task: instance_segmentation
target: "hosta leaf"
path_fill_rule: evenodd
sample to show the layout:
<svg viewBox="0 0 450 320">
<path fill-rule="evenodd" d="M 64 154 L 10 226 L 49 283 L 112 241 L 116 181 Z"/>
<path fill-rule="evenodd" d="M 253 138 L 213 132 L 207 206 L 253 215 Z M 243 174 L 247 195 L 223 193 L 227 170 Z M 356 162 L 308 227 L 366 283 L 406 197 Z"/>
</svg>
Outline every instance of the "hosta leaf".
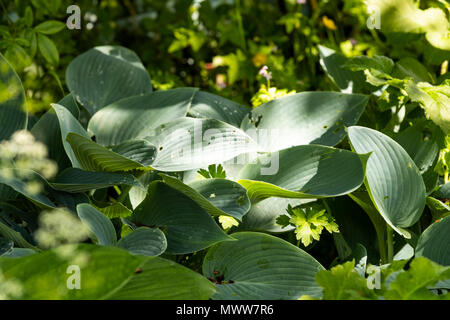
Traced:
<svg viewBox="0 0 450 320">
<path fill-rule="evenodd" d="M 11 240 L 3 238 L 0 237 L 0 256 L 4 255 L 5 253 L 10 252 L 13 248 L 14 242 Z"/>
<path fill-rule="evenodd" d="M 422 213 L 425 203 L 425 186 L 423 180 L 417 167 L 406 151 L 395 141 L 378 131 L 363 127 L 355 126 L 348 129 L 350 141 L 355 151 L 360 154 L 364 154 L 371 153 L 366 166 L 366 186 L 369 192 L 370 196 L 376 207 L 387 223 L 400 234 L 408 238 L 410 237 L 409 233 L 403 229 L 411 226 L 418 220 Z"/>
<path fill-rule="evenodd" d="M 48 186 L 48 182 L 44 178 L 34 171 L 28 170 L 29 171 L 27 179 L 21 179 L 17 178 L 15 173 L 12 172 L 15 170 L 20 170 L 18 169 L 7 169 L 5 168 L 1 170 L 11 170 L 11 173 L 7 175 L 13 178 L 8 178 L 0 174 L 0 184 L 2 183 L 10 187 L 30 200 L 37 205 L 43 208 L 48 209 L 52 209 L 57 207 L 43 194 L 38 192 L 36 193 L 32 190 L 30 190 L 28 183 L 31 181 L 40 183 L 42 187 Z M 23 173 L 26 169 L 20 169 Z"/>
<path fill-rule="evenodd" d="M 436 129 L 440 131 L 436 126 L 430 128 L 432 129 L 427 131 L 427 121 L 422 121 L 402 131 L 395 139 L 405 150 L 414 161 L 420 172 L 424 180 L 426 186 L 427 192 L 431 192 L 436 186 L 438 178 L 438 174 L 434 170 L 435 163 L 439 154 L 439 150 L 438 139 Z M 432 135 L 431 138 L 428 131 L 432 131 Z"/>
<path fill-rule="evenodd" d="M 437 198 L 442 199 L 450 199 L 450 182 L 440 186 L 432 195 Z"/>
<path fill-rule="evenodd" d="M 52 187 L 58 190 L 75 193 L 88 191 L 94 189 L 98 189 L 121 185 L 133 186 L 144 189 L 142 185 L 133 175 L 125 173 L 92 172 L 73 168 L 68 168 L 58 175 L 51 184 Z"/>
<path fill-rule="evenodd" d="M 227 215 L 242 220 L 242 218 L 248 211 L 250 207 L 250 201 L 244 188 L 236 182 L 224 179 L 207 179 L 195 181 L 188 185 L 175 178 L 164 174 L 160 174 L 164 182 L 173 188 L 181 192 L 193 200 L 202 207 L 205 211 L 214 216 Z"/>
<path fill-rule="evenodd" d="M 435 222 L 424 231 L 421 235 L 418 241 L 416 248 L 416 256 L 423 256 L 435 262 L 445 266 L 450 266 L 450 245 L 449 247 L 450 239 L 450 215 L 444 218 Z"/>
<path fill-rule="evenodd" d="M 368 101 L 368 97 L 364 95 L 333 92 L 303 92 L 273 100 L 262 105 L 255 109 L 243 120 L 241 128 L 252 137 L 257 138 L 261 150 L 269 152 L 283 149 L 293 146 L 309 144 L 317 144 L 333 146 L 340 142 L 346 135 L 345 127 L 355 125 L 363 112 Z"/>
<path fill-rule="evenodd" d="M 214 286 L 204 277 L 176 263 L 156 257 L 147 257 L 132 255 L 124 250 L 114 247 L 104 247 L 83 244 L 76 246 L 64 246 L 51 250 L 25 257 L 13 259 L 0 257 L 0 269 L 5 280 L 16 284 L 22 289 L 23 295 L 10 298 L 27 299 L 150 299 L 208 299 L 214 292 Z M 76 266 L 80 267 L 80 289 L 71 289 L 71 285 L 75 285 Z"/>
<path fill-rule="evenodd" d="M 165 251 L 167 247 L 167 243 L 166 238 L 163 232 L 159 229 L 154 229 L 145 227 L 141 227 L 128 234 L 117 243 L 118 247 L 126 250 L 133 254 L 139 255 L 152 256 L 157 256 L 161 254 Z"/>
<path fill-rule="evenodd" d="M 343 195 L 354 191 L 362 184 L 364 176 L 362 163 L 358 155 L 346 150 L 316 145 L 305 145 L 282 150 L 275 154 L 271 154 L 273 171 L 270 175 L 264 173 L 265 168 L 264 159 L 260 158 L 256 164 L 249 164 L 241 170 L 239 183 L 245 187 L 252 202 L 256 202 L 271 197 L 296 198 L 319 198 Z M 278 158 L 275 163 L 274 158 Z"/>
<path fill-rule="evenodd" d="M 5 224 L 1 222 L 0 223 L 0 235 L 6 239 L 7 239 L 13 242 L 18 247 L 26 248 L 31 249 L 34 251 L 38 249 L 23 238 L 23 237 L 19 232 L 14 230 Z"/>
<path fill-rule="evenodd" d="M 80 55 L 71 62 L 68 67 L 66 73 L 66 80 L 69 88 L 76 98 L 92 115 L 102 108 L 123 98 L 146 93 L 153 91 L 152 90 L 150 77 L 141 62 L 138 56 L 132 51 L 126 48 L 119 46 L 100 46 L 92 49 Z"/>
<path fill-rule="evenodd" d="M 67 108 L 56 104 L 52 104 L 52 107 L 55 112 L 59 122 L 60 131 L 63 145 L 67 155 L 71 161 L 74 168 L 82 168 L 70 144 L 67 140 L 67 135 L 70 133 L 75 133 L 79 135 L 89 139 L 89 136 L 86 131 L 78 121 Z"/>
<path fill-rule="evenodd" d="M 126 158 L 141 164 L 145 166 L 148 166 L 152 164 L 155 158 L 156 152 L 156 147 L 150 143 L 146 140 L 129 140 L 123 142 L 120 144 L 111 148 L 111 150 L 122 156 L 126 157 Z"/>
<path fill-rule="evenodd" d="M 166 184 L 160 181 L 156 181 L 149 184 L 148 194 L 144 201 L 136 208 L 132 217 L 133 222 L 139 226 L 160 227 L 166 230 L 165 232 L 168 242 L 167 253 L 174 254 L 183 254 L 201 250 L 221 241 L 232 239 L 224 233 L 204 209 L 191 199 L 182 193 L 170 187 Z"/>
<path fill-rule="evenodd" d="M 136 274 L 116 293 L 109 297 L 109 299 L 128 300 L 140 299 L 157 300 L 207 300 L 214 294 L 216 290 L 213 284 L 203 276 L 175 262 L 159 258 L 151 258 L 140 267 L 142 271 Z"/>
<path fill-rule="evenodd" d="M 51 108 L 42 116 L 32 128 L 31 132 L 36 139 L 47 146 L 49 157 L 57 162 L 59 170 L 61 170 L 71 165 L 65 151 L 59 122 L 54 108 Z M 67 109 L 68 109 L 75 119 L 79 117 L 79 110 L 73 97 L 70 93 L 56 104 Z"/>
<path fill-rule="evenodd" d="M 248 152 L 256 151 L 257 147 L 255 142 L 247 135 L 239 129 L 226 123 L 212 119 L 181 118 L 162 125 L 154 130 L 146 139 L 156 146 L 157 150 L 156 158 L 152 164 L 152 167 L 157 170 L 170 172 L 177 171 L 182 171 L 200 168 L 215 163 L 219 163 L 233 158 L 238 155 Z"/>
<path fill-rule="evenodd" d="M 25 103 L 25 93 L 20 79 L 8 61 L 0 53 L 0 141 L 9 139 L 10 137 L 15 131 L 25 129 L 27 126 L 27 115 Z"/>
<path fill-rule="evenodd" d="M 345 68 L 343 66 L 348 59 L 344 55 L 340 54 L 329 48 L 319 45 L 320 61 L 321 66 L 336 84 L 341 91 L 348 93 L 357 92 L 361 92 L 361 90 L 365 85 L 365 77 L 363 72 L 359 71 L 352 71 Z"/>
<path fill-rule="evenodd" d="M 22 257 L 34 254 L 36 253 L 36 251 L 31 249 L 25 248 L 12 248 L 11 250 L 3 254 L 2 257 L 15 258 Z"/>
<path fill-rule="evenodd" d="M 147 190 L 148 186 L 152 181 L 156 180 L 160 180 L 160 176 L 159 176 L 157 171 L 148 171 L 143 174 L 139 177 L 139 181 L 143 184 L 146 189 L 144 190 L 134 187 L 131 188 L 129 192 L 129 199 L 133 209 L 134 209 L 144 200 L 147 195 Z"/>
<path fill-rule="evenodd" d="M 78 215 L 83 223 L 90 229 L 97 239 L 99 245 L 110 246 L 114 246 L 117 242 L 116 233 L 113 225 L 109 218 L 104 215 L 92 206 L 88 204 L 79 204 L 77 207 L 77 211 Z"/>
<path fill-rule="evenodd" d="M 317 272 L 324 268 L 313 257 L 297 247 L 279 238 L 265 234 L 252 232 L 241 232 L 232 234 L 237 241 L 219 243 L 210 249 L 205 257 L 203 265 L 203 273 L 206 277 L 215 280 L 218 292 L 212 298 L 218 300 L 249 300 L 264 299 L 269 300 L 290 299 L 297 299 L 303 295 L 321 297 L 321 290 L 314 278 Z"/>
<path fill-rule="evenodd" d="M 249 109 L 234 102 L 216 95 L 200 91 L 196 88 L 178 88 L 170 90 L 159 91 L 127 98 L 115 102 L 105 107 L 92 117 L 89 123 L 88 130 L 96 136 L 97 142 L 103 145 L 116 145 L 126 140 L 134 139 L 145 136 L 147 132 L 163 124 L 187 115 L 199 118 L 209 118 L 219 120 L 235 126 L 239 126 L 244 116 L 248 113 Z"/>
<path fill-rule="evenodd" d="M 450 215 L 450 206 L 449 206 L 445 203 L 437 199 L 430 196 L 428 196 L 426 200 L 426 203 L 431 212 L 432 216 L 433 219 L 436 220 L 447 216 Z"/>
<path fill-rule="evenodd" d="M 353 252 L 353 257 L 357 258 L 357 252 L 361 253 L 365 249 L 369 263 L 376 264 L 380 261 L 379 251 L 376 245 L 377 243 L 377 233 L 374 232 L 374 226 L 369 217 L 357 203 L 348 197 L 339 197 L 326 199 L 327 208 L 327 212 L 333 216 L 338 224 L 340 233 L 345 240 L 345 241 Z M 385 232 L 386 228 L 386 224 L 374 207 L 373 209 L 374 213 L 378 216 L 381 223 L 380 228 Z M 350 196 L 358 194 L 360 195 L 359 202 L 360 204 L 363 198 L 360 192 L 353 192 Z M 371 203 L 370 199 L 367 195 L 369 206 Z M 371 208 L 366 206 L 366 210 L 371 210 Z M 383 232 L 380 236 L 384 234 Z M 363 257 L 363 255 L 358 256 Z"/>
<path fill-rule="evenodd" d="M 206 92 L 196 91 L 191 103 L 188 114 L 190 116 L 198 118 L 209 118 L 219 120 L 225 122 L 234 126 L 239 127 L 243 119 L 251 110 L 251 109 L 219 96 Z"/>
<path fill-rule="evenodd" d="M 94 134 L 98 143 L 104 145 L 117 145 L 124 141 L 134 139 L 141 136 L 141 133 L 178 118 L 186 116 L 189 104 L 196 91 L 194 88 L 179 88 L 171 90 L 154 92 L 143 95 L 135 96 L 123 99 L 113 103 L 105 107 L 95 114 L 91 119 L 88 126 L 88 130 Z"/>
<path fill-rule="evenodd" d="M 145 167 L 141 164 L 131 160 L 120 155 L 94 142 L 88 138 L 74 133 L 69 133 L 66 138 L 72 149 L 74 154 L 82 169 L 89 171 L 104 171 L 108 172 L 127 171 Z"/>
<path fill-rule="evenodd" d="M 289 199 L 272 197 L 253 204 L 252 205 L 248 213 L 243 217 L 242 222 L 236 229 L 240 231 L 250 231 L 273 232 L 277 233 L 290 231 L 294 229 L 294 227 L 290 225 L 284 228 L 276 223 L 276 219 L 281 215 L 286 214 L 286 210 L 289 204 L 293 207 L 314 200 L 306 199 Z"/>
<path fill-rule="evenodd" d="M 132 213 L 133 212 L 121 203 L 119 201 L 108 206 L 102 207 L 93 206 L 95 207 L 95 208 L 107 217 L 111 219 L 116 218 L 125 218 L 131 216 Z M 139 190 L 141 190 L 140 187 Z"/>
</svg>

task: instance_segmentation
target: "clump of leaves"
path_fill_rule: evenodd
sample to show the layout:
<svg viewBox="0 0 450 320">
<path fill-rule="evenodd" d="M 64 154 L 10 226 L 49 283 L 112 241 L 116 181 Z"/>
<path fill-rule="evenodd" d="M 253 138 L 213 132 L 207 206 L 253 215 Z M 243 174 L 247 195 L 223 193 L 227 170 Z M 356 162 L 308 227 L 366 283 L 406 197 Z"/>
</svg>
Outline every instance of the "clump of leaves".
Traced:
<svg viewBox="0 0 450 320">
<path fill-rule="evenodd" d="M 251 102 L 253 107 L 258 107 L 258 106 L 275 99 L 289 95 L 295 94 L 297 92 L 294 90 L 289 91 L 286 89 L 279 89 L 275 87 L 265 86 L 267 85 L 262 84 L 258 92 L 252 97 Z"/>
<path fill-rule="evenodd" d="M 320 240 L 320 236 L 324 228 L 331 233 L 340 231 L 334 219 L 320 204 L 314 203 L 303 208 L 300 206 L 293 208 L 290 204 L 287 209 L 288 215 L 282 215 L 277 218 L 276 223 L 282 226 L 283 228 L 289 225 L 294 226 L 297 240 L 301 240 L 304 246 L 308 246 L 315 240 Z"/>
<path fill-rule="evenodd" d="M 424 110 L 426 117 L 430 119 L 441 128 L 446 135 L 450 132 L 450 80 L 448 79 L 437 85 L 432 85 L 433 78 L 429 78 L 426 70 L 422 64 L 415 60 L 408 60 L 408 63 L 396 63 L 388 57 L 376 55 L 372 57 L 362 56 L 355 57 L 346 62 L 344 66 L 353 71 L 364 71 L 367 82 L 376 87 L 383 86 L 379 104 L 384 109 L 398 105 L 398 102 L 404 104 L 409 101 L 418 103 Z"/>
<path fill-rule="evenodd" d="M 225 179 L 226 177 L 226 173 L 221 164 L 218 165 L 214 164 L 213 164 L 208 166 L 208 170 L 204 169 L 201 169 L 197 171 L 200 175 L 207 179 L 212 178 L 218 178 Z"/>
<path fill-rule="evenodd" d="M 450 272 L 450 267 L 444 267 L 424 257 L 417 257 L 409 264 L 409 268 L 405 268 L 407 260 L 399 261 L 395 261 L 391 264 L 377 268 L 380 283 L 376 283 L 374 289 L 369 289 L 369 283 L 372 284 L 373 279 L 369 277 L 367 279 L 363 277 L 356 271 L 354 260 L 334 267 L 329 270 L 322 270 L 317 273 L 316 278 L 317 283 L 323 288 L 323 300 L 339 300 L 348 299 L 403 300 L 450 299 L 450 293 L 448 292 L 439 295 L 428 288 L 433 288 L 442 280 L 448 279 Z"/>
<path fill-rule="evenodd" d="M 234 226 L 238 226 L 239 224 L 239 222 L 234 218 L 229 216 L 221 215 L 218 219 L 221 224 L 223 229 L 226 230 L 230 229 Z"/>
</svg>

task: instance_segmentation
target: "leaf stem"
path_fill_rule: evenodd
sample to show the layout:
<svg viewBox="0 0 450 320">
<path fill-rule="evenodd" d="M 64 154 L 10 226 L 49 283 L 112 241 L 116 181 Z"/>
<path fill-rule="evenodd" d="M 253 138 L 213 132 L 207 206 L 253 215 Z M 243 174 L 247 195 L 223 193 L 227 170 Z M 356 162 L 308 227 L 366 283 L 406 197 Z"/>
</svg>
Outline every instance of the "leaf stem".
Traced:
<svg viewBox="0 0 450 320">
<path fill-rule="evenodd" d="M 132 186 L 125 186 L 121 192 L 118 198 L 117 197 L 117 202 L 122 203 L 123 205 L 123 203 L 126 199 L 128 195 L 130 190 L 131 190 Z"/>
<path fill-rule="evenodd" d="M 394 252 L 393 243 L 393 230 L 387 223 L 387 257 L 388 263 L 391 263 L 393 260 L 393 250 Z"/>
</svg>

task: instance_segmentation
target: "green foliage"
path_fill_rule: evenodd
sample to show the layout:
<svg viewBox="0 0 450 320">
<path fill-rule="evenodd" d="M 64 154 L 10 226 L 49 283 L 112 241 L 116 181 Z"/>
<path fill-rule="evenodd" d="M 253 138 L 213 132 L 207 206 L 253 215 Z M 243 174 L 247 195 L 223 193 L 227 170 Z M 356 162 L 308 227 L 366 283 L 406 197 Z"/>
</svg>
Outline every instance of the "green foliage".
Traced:
<svg viewBox="0 0 450 320">
<path fill-rule="evenodd" d="M 422 1 L 419 8 L 412 0 L 381 1 L 381 30 L 367 28 L 368 13 L 365 1 L 147 1 L 78 1 L 82 11 L 81 30 L 66 29 L 68 0 L 0 1 L 2 15 L 0 25 L 0 299 L 449 299 L 449 145 L 448 8 L 443 1 Z M 66 270 L 75 265 L 82 271 L 81 290 L 70 290 L 67 280 L 76 281 Z"/>
<path fill-rule="evenodd" d="M 213 164 L 208 166 L 208 170 L 202 169 L 198 170 L 198 173 L 202 176 L 207 179 L 212 178 L 220 178 L 225 179 L 226 177 L 226 173 L 223 168 L 221 164 L 217 165 Z"/>
<path fill-rule="evenodd" d="M 432 293 L 428 288 L 434 286 L 438 281 L 449 277 L 450 268 L 441 266 L 425 258 L 414 258 L 406 271 L 401 266 L 405 263 L 384 266 L 378 271 L 383 282 L 378 289 L 369 289 L 367 283 L 373 281 L 373 279 L 361 277 L 355 269 L 355 262 L 351 261 L 334 267 L 329 270 L 323 270 L 318 272 L 316 276 L 317 283 L 323 288 L 323 299 L 336 300 L 356 299 L 373 300 L 385 299 L 390 300 L 415 300 L 442 299 L 446 300 L 450 299 L 450 293 L 439 295 Z"/>
<path fill-rule="evenodd" d="M 326 210 L 321 207 L 320 205 L 315 203 L 315 204 L 304 206 L 304 208 L 298 207 L 292 208 L 289 204 L 286 212 L 290 215 L 282 215 L 277 219 L 277 223 L 283 227 L 290 225 L 294 226 L 297 240 L 301 240 L 304 246 L 306 247 L 312 243 L 313 239 L 319 241 L 320 239 L 320 235 L 324 228 L 329 232 L 339 232 L 338 226 L 331 215 L 326 213 Z"/>
</svg>

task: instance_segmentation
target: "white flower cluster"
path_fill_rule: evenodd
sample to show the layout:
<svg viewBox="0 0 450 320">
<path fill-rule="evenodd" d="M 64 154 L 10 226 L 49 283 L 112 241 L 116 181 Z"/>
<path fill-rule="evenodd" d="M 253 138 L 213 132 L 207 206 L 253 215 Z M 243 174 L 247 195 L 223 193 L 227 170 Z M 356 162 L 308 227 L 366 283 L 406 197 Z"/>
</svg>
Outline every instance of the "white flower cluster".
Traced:
<svg viewBox="0 0 450 320">
<path fill-rule="evenodd" d="M 33 171 L 37 172 L 47 179 L 53 177 L 57 171 L 57 166 L 55 162 L 47 158 L 48 153 L 46 147 L 43 143 L 36 141 L 34 137 L 29 131 L 22 130 L 14 133 L 10 140 L 5 140 L 0 143 L 0 174 L 3 178 L 10 179 L 18 178 L 19 179 L 23 179 L 32 178 Z M 27 187 L 31 193 L 38 193 L 42 187 L 39 182 L 33 181 L 28 181 Z"/>
<path fill-rule="evenodd" d="M 39 228 L 35 234 L 35 238 L 41 248 L 53 248 L 65 244 L 78 243 L 87 239 L 90 234 L 89 229 L 75 216 L 66 210 L 60 209 L 56 209 L 54 210 L 42 212 L 39 217 Z"/>
<path fill-rule="evenodd" d="M 21 298 L 23 294 L 23 290 L 22 285 L 18 282 L 14 280 L 12 280 L 6 279 L 0 269 L 0 300 L 19 299 Z"/>
</svg>

